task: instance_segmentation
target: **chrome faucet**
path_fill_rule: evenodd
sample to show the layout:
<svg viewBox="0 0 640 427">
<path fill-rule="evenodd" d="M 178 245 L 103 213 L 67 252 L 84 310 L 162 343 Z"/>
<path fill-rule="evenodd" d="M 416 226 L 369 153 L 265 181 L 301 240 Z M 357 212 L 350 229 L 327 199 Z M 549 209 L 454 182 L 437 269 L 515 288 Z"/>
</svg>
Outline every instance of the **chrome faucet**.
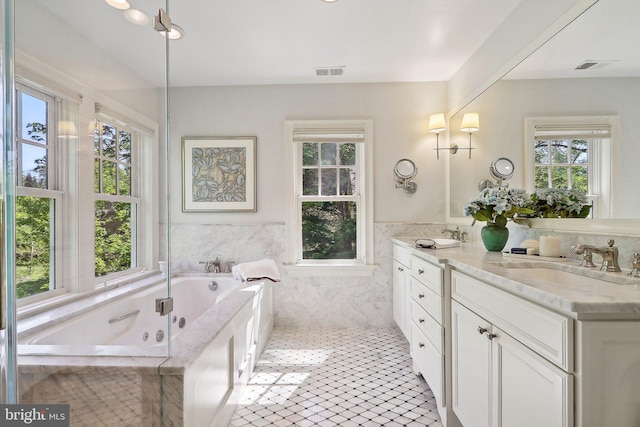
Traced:
<svg viewBox="0 0 640 427">
<path fill-rule="evenodd" d="M 202 261 L 198 263 L 203 264 L 205 264 L 204 268 L 204 272 L 207 273 L 218 273 L 221 271 L 220 268 L 220 262 L 218 258 L 218 257 L 213 261 Z"/>
<path fill-rule="evenodd" d="M 578 244 L 571 246 L 571 251 L 576 254 L 588 256 L 589 253 L 594 253 L 600 255 L 602 258 L 602 264 L 600 268 L 601 271 L 614 272 L 620 272 L 621 270 L 618 264 L 618 248 L 614 246 L 614 240 L 612 239 L 608 241 L 608 246 L 599 248 L 594 246 Z"/>
<path fill-rule="evenodd" d="M 465 237 L 467 233 L 463 231 L 461 231 L 459 226 L 457 226 L 455 230 L 447 229 L 445 229 L 441 230 L 441 233 L 449 233 L 451 239 L 457 240 L 461 242 L 465 242 Z"/>
</svg>

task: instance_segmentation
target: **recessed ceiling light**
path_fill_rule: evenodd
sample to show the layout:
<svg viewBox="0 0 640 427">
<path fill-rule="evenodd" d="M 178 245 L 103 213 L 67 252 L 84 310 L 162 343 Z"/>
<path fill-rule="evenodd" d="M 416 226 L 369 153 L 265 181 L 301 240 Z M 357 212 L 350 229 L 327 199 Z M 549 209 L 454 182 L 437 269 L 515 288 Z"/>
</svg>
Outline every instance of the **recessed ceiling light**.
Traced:
<svg viewBox="0 0 640 427">
<path fill-rule="evenodd" d="M 184 37 L 185 32 L 181 27 L 177 25 L 172 23 L 171 26 L 171 30 L 168 35 L 169 40 L 176 40 L 181 38 Z M 161 31 L 160 34 L 164 36 L 166 35 L 166 31 Z"/>
<path fill-rule="evenodd" d="M 106 3 L 111 6 L 117 9 L 124 10 L 129 9 L 130 5 L 127 0 L 105 0 Z"/>
<path fill-rule="evenodd" d="M 332 3 L 338 1 L 336 0 L 322 0 L 327 3 Z"/>
<path fill-rule="evenodd" d="M 129 9 L 124 12 L 125 18 L 129 21 L 137 25 L 147 25 L 149 22 L 149 17 L 141 11 L 134 9 Z"/>
</svg>

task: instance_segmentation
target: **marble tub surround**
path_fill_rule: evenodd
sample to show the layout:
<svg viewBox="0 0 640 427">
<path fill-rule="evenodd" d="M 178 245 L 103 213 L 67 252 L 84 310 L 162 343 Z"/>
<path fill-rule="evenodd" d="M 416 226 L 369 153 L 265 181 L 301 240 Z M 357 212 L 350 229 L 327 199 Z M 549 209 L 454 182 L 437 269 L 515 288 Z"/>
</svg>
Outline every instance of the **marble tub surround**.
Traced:
<svg viewBox="0 0 640 427">
<path fill-rule="evenodd" d="M 148 426 L 181 425 L 185 408 L 184 393 L 185 375 L 202 354 L 221 336 L 229 333 L 228 325 L 238 323 L 237 314 L 242 311 L 247 316 L 253 306 L 252 302 L 259 288 L 257 282 L 242 285 L 241 289 L 226 296 L 221 304 L 217 304 L 193 321 L 187 329 L 172 339 L 171 346 L 171 357 L 167 358 L 167 345 L 161 346 L 163 351 L 156 355 L 132 356 L 126 346 L 93 346 L 107 349 L 96 356 L 69 353 L 71 346 L 21 346 L 34 353 L 41 350 L 40 354 L 27 355 L 19 353 L 18 361 L 20 401 L 24 403 L 68 403 L 71 407 L 72 425 L 102 425 L 107 426 L 140 425 Z"/>
<path fill-rule="evenodd" d="M 285 250 L 285 224 L 272 223 L 268 224 L 172 224 L 171 229 L 172 248 L 171 259 L 172 272 L 200 272 L 204 267 L 197 262 L 219 258 L 224 266 L 229 260 L 237 263 L 272 258 L 279 267 L 282 281 L 274 285 L 274 311 L 276 327 L 393 327 L 392 304 L 392 237 L 397 235 L 423 237 L 448 237 L 440 231 L 447 227 L 441 223 L 374 223 L 374 262 L 376 266 L 372 277 L 299 277 L 287 276 L 282 266 Z"/>
<path fill-rule="evenodd" d="M 553 263 L 553 268 L 587 278 L 599 280 L 574 281 L 558 283 L 532 274 L 526 274 L 524 268 L 547 268 L 544 261 L 526 262 L 504 257 L 501 253 L 487 251 L 478 243 L 463 243 L 461 247 L 442 250 L 416 249 L 433 262 L 448 264 L 452 267 L 509 292 L 579 319 L 640 319 L 640 280 L 628 278 L 623 275 L 630 270 L 625 268 L 622 273 L 606 273 L 580 268 L 577 261 Z M 413 239 L 395 238 L 395 243 L 414 248 Z M 618 283 L 601 280 L 603 276 Z"/>
</svg>

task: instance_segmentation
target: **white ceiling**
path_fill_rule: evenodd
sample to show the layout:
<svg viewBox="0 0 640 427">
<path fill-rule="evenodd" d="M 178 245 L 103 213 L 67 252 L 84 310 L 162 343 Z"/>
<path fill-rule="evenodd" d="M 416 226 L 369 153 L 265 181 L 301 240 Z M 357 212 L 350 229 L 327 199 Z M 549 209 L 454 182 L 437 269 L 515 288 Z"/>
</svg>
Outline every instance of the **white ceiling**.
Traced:
<svg viewBox="0 0 640 427">
<path fill-rule="evenodd" d="M 169 69 L 171 86 L 183 86 L 364 82 L 412 82 L 449 80 L 496 28 L 522 0 L 339 0 L 332 4 L 318 0 L 182 0 L 168 2 L 172 21 L 186 30 L 184 39 L 170 42 Z M 105 90 L 125 90 L 144 85 L 163 86 L 165 72 L 164 38 L 152 29 L 152 23 L 142 27 L 127 22 L 121 11 L 111 8 L 102 0 L 21 0 L 16 2 L 16 48 L 93 87 Z M 640 37 L 640 26 L 634 21 L 640 14 L 640 0 L 601 0 L 509 74 L 508 79 L 640 75 L 640 51 L 632 46 Z M 165 0 L 129 0 L 132 6 L 153 17 L 160 7 L 166 8 Z M 576 72 L 574 68 L 584 60 L 613 60 L 605 67 Z M 315 76 L 315 67 L 346 66 L 343 76 Z"/>
<path fill-rule="evenodd" d="M 391 82 L 446 81 L 459 69 L 521 0 L 340 0 L 334 3 L 326 3 L 320 0 L 170 0 L 169 11 L 173 22 L 185 29 L 184 39 L 170 42 L 170 83 L 176 86 L 271 84 L 337 82 Z M 113 78 L 116 63 L 134 70 L 154 85 L 160 86 L 164 78 L 163 51 L 164 39 L 152 30 L 151 25 L 138 27 L 125 20 L 121 11 L 111 8 L 102 0 L 21 0 L 16 2 L 18 47 L 66 72 L 82 69 L 86 78 Z M 95 53 L 74 53 L 81 43 L 74 40 L 82 36 L 118 60 L 96 65 Z M 132 6 L 152 16 L 165 2 L 157 0 L 129 0 Z M 344 76 L 316 77 L 315 67 L 345 66 Z M 58 18 L 65 21 L 74 33 L 61 37 L 62 25 L 50 26 Z M 35 9 L 45 10 L 48 17 L 34 20 Z M 90 72 L 87 64 L 76 64 L 88 58 L 95 68 Z"/>
<path fill-rule="evenodd" d="M 640 0 L 600 0 L 522 63 L 508 74 L 507 78 L 512 79 L 593 77 L 619 77 L 640 76 L 640 50 L 636 46 L 640 38 L 640 26 L 637 21 L 640 11 Z M 601 65 L 585 70 L 575 70 L 576 66 L 585 61 L 599 61 Z"/>
</svg>

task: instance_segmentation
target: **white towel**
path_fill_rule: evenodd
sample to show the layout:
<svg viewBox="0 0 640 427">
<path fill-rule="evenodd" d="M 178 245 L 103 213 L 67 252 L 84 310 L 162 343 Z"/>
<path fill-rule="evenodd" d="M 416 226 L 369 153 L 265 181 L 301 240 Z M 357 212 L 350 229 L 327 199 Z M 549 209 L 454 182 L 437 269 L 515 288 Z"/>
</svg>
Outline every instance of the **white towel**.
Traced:
<svg viewBox="0 0 640 427">
<path fill-rule="evenodd" d="M 232 267 L 232 273 L 234 278 L 244 281 L 251 281 L 264 279 L 268 279 L 274 282 L 277 282 L 281 280 L 276 263 L 271 259 L 264 259 L 259 261 L 242 263 L 236 265 Z"/>
<path fill-rule="evenodd" d="M 416 247 L 419 248 L 440 249 L 458 247 L 460 246 L 460 242 L 456 240 L 450 239 L 443 239 L 434 238 L 430 239 L 416 239 L 415 242 Z"/>
</svg>

